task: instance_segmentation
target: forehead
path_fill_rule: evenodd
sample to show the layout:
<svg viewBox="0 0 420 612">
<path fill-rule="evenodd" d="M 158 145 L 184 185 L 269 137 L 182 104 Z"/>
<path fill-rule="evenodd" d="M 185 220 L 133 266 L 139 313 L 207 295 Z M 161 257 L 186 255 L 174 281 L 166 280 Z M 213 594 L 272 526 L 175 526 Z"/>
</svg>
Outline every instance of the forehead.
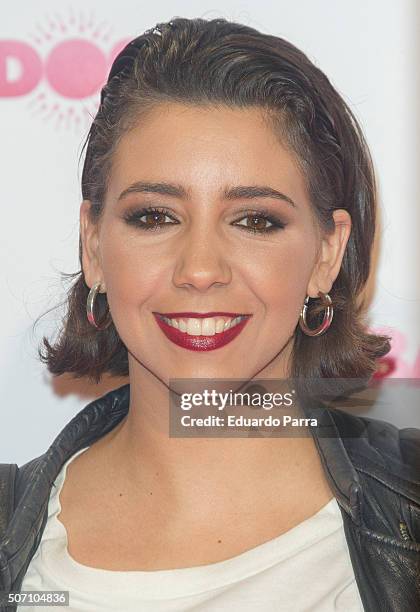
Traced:
<svg viewBox="0 0 420 612">
<path fill-rule="evenodd" d="M 295 156 L 281 141 L 261 109 L 256 107 L 240 108 L 223 106 L 203 106 L 169 103 L 160 105 L 139 118 L 138 122 L 120 140 L 113 157 L 110 190 L 123 188 L 128 182 L 142 179 L 171 181 L 184 184 L 187 189 L 218 189 L 228 184 L 262 182 L 289 192 L 290 197 L 300 200 L 307 199 L 304 180 Z"/>
</svg>

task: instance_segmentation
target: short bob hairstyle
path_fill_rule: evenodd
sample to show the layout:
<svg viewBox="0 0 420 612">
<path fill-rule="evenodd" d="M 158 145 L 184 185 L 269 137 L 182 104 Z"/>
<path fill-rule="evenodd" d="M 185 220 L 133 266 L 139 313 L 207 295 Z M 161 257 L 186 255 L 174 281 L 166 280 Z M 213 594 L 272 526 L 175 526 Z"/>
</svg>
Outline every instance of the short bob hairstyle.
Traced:
<svg viewBox="0 0 420 612">
<path fill-rule="evenodd" d="M 91 218 L 95 222 L 101 218 L 114 153 L 122 136 L 135 125 L 141 115 L 161 103 L 174 102 L 188 105 L 225 106 L 237 108 L 260 107 L 283 143 L 295 157 L 303 174 L 315 217 L 324 233 L 333 228 L 332 210 L 339 208 L 347 209 L 352 219 L 352 229 L 338 276 L 330 292 L 334 309 L 334 319 L 326 334 L 310 338 L 296 326 L 290 376 L 306 378 L 354 378 L 368 380 L 377 369 L 377 360 L 390 350 L 389 337 L 368 333 L 364 315 L 366 308 L 361 294 L 369 275 L 376 220 L 377 196 L 372 160 L 360 127 L 352 112 L 321 70 L 314 65 L 303 52 L 284 39 L 261 33 L 256 29 L 220 18 L 210 20 L 175 17 L 169 23 L 160 23 L 130 42 L 115 59 L 106 84 L 101 91 L 101 102 L 82 149 L 86 151 L 82 176 L 82 196 L 91 201 Z M 99 332 L 87 321 L 86 304 L 89 291 L 82 269 L 82 242 L 79 238 L 80 271 L 64 275 L 73 280 L 65 301 L 67 309 L 55 342 L 51 344 L 44 335 L 38 355 L 54 376 L 71 372 L 75 378 L 86 377 L 98 383 L 105 372 L 113 376 L 128 376 L 128 353 L 113 323 Z M 310 303 L 307 321 L 312 327 L 320 323 L 323 308 L 318 299 Z M 101 319 L 107 308 L 106 294 L 98 294 L 95 307 Z"/>
</svg>

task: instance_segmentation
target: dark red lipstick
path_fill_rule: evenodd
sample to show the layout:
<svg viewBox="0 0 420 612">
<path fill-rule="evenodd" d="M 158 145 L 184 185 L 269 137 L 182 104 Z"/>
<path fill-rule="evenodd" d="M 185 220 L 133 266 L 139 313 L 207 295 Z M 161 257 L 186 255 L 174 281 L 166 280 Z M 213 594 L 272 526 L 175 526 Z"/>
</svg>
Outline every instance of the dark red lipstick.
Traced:
<svg viewBox="0 0 420 612">
<path fill-rule="evenodd" d="M 162 313 L 152 312 L 160 328 L 168 339 L 177 345 L 189 350 L 198 351 L 207 351 L 219 348 L 227 344 L 239 335 L 252 315 L 236 313 L 220 312 L 196 313 L 190 312 Z M 191 335 L 173 327 L 166 322 L 162 317 L 173 318 L 198 318 L 217 317 L 215 316 L 234 318 L 242 315 L 244 319 L 233 327 L 219 333 L 212 335 Z"/>
</svg>

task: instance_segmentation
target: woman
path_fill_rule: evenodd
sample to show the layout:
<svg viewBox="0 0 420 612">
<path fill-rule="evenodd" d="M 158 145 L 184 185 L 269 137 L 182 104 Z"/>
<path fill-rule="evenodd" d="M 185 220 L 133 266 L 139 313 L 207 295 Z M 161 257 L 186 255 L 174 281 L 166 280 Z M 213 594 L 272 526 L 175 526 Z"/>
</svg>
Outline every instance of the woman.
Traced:
<svg viewBox="0 0 420 612">
<path fill-rule="evenodd" d="M 418 430 L 397 431 L 395 427 L 324 408 L 319 427 L 301 437 L 169 437 L 168 391 L 174 379 L 210 380 L 370 379 L 378 358 L 389 352 L 388 338 L 367 333 L 361 294 L 368 276 L 375 227 L 376 187 L 369 153 L 356 119 L 322 72 L 287 41 L 229 21 L 178 18 L 147 31 L 129 44 L 115 59 L 88 137 L 82 180 L 83 200 L 80 211 L 80 271 L 69 293 L 67 318 L 55 344 L 45 339 L 41 357 L 55 376 L 67 372 L 99 382 L 102 374 L 128 375 L 130 382 L 86 406 L 64 429 L 45 454 L 22 467 L 16 477 L 16 504 L 1 546 L 2 590 L 69 591 L 69 610 L 410 610 L 416 609 L 420 495 L 415 477 L 420 445 Z M 304 410 L 312 416 L 319 407 L 313 403 Z"/>
</svg>

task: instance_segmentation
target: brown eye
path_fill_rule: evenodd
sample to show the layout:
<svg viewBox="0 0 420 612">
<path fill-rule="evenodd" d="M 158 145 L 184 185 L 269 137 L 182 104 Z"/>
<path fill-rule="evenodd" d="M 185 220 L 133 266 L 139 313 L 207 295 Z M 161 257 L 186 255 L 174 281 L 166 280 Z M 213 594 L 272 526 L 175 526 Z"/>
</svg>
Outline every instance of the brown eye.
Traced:
<svg viewBox="0 0 420 612">
<path fill-rule="evenodd" d="M 156 212 L 150 212 L 142 216 L 147 220 L 143 223 L 148 227 L 152 227 L 156 224 L 164 223 L 166 215 L 164 213 Z"/>
<path fill-rule="evenodd" d="M 268 219 L 267 219 L 263 217 L 253 216 L 249 216 L 247 217 L 246 218 L 247 224 L 247 228 L 253 229 L 255 230 L 262 231 L 268 229 L 271 225 L 267 227 L 267 225 Z"/>
<path fill-rule="evenodd" d="M 285 228 L 286 224 L 276 217 L 267 211 L 250 211 L 247 215 L 234 224 L 235 225 L 240 228 L 255 234 L 268 234 Z"/>
<path fill-rule="evenodd" d="M 177 224 L 179 222 L 171 216 L 163 208 L 162 210 L 151 207 L 147 208 L 143 208 L 138 210 L 130 211 L 124 215 L 125 222 L 129 224 L 144 230 L 160 230 L 165 228 L 165 226 Z M 169 222 L 165 220 L 169 218 Z"/>
</svg>

